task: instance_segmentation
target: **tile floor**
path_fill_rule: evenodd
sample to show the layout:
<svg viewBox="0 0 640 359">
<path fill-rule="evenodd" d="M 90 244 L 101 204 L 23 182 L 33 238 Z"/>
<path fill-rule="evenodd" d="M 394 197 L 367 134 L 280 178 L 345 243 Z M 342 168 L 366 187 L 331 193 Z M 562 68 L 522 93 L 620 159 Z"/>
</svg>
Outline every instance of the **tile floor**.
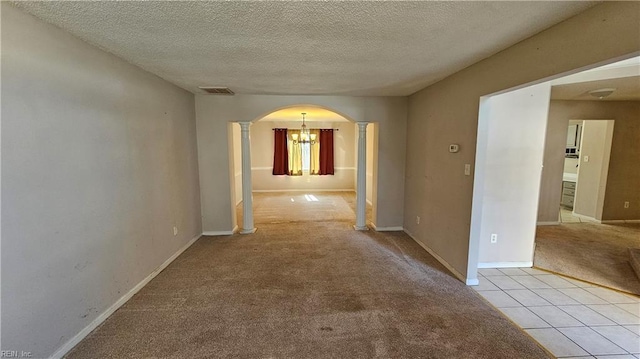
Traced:
<svg viewBox="0 0 640 359">
<path fill-rule="evenodd" d="M 563 207 L 560 207 L 559 218 L 559 222 L 562 223 L 599 223 L 595 221 L 595 220 L 584 217 L 578 216 L 573 214 L 572 209 L 567 208 Z"/>
<path fill-rule="evenodd" d="M 506 268 L 504 269 L 479 269 L 479 286 L 472 287 L 484 298 L 524 330 L 558 358 L 599 358 L 636 359 L 640 358 L 640 297 L 625 294 L 587 283 L 531 268 Z"/>
</svg>

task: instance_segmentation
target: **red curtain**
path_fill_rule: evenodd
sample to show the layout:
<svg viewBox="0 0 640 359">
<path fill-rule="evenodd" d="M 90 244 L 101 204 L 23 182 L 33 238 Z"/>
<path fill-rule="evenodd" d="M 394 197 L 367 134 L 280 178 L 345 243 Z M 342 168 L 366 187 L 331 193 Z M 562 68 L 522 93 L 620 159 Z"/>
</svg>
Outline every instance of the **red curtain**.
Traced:
<svg viewBox="0 0 640 359">
<path fill-rule="evenodd" d="M 287 143 L 287 129 L 276 128 L 274 131 L 274 155 L 273 168 L 272 175 L 287 175 L 289 172 L 288 154 Z"/>
<path fill-rule="evenodd" d="M 319 165 L 320 169 L 318 175 L 334 175 L 334 158 L 333 129 L 321 129 L 319 141 L 320 145 L 320 154 Z"/>
</svg>

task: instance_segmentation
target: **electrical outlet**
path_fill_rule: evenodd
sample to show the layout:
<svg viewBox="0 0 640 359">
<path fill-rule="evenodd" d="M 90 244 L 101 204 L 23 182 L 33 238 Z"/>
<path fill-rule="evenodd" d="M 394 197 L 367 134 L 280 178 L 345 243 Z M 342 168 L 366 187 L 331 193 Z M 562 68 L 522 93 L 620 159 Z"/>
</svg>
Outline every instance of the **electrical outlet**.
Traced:
<svg viewBox="0 0 640 359">
<path fill-rule="evenodd" d="M 497 236 L 498 238 L 497 234 L 491 234 L 491 243 L 497 243 Z"/>
<path fill-rule="evenodd" d="M 173 233 L 175 237 L 178 233 L 178 229 L 175 225 L 173 228 Z"/>
<path fill-rule="evenodd" d="M 629 208 L 630 203 L 628 202 L 630 201 L 625 201 L 624 203 L 624 207 L 625 209 Z"/>
<path fill-rule="evenodd" d="M 589 156 L 587 155 L 588 156 L 584 156 L 584 162 L 589 162 Z"/>
<path fill-rule="evenodd" d="M 464 173 L 466 176 L 470 176 L 471 172 L 471 165 L 469 164 L 465 164 L 464 169 Z"/>
<path fill-rule="evenodd" d="M 420 217 L 418 216 L 416 216 L 416 224 L 420 224 Z"/>
</svg>

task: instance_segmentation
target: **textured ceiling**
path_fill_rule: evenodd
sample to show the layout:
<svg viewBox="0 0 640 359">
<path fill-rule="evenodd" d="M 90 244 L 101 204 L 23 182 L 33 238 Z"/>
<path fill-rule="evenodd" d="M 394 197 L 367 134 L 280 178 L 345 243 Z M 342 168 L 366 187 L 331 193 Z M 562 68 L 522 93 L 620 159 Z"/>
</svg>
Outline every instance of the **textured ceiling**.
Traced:
<svg viewBox="0 0 640 359">
<path fill-rule="evenodd" d="M 483 2 L 304 2 L 300 1 L 288 2 L 58 2 L 14 2 L 16 6 L 169 81 L 194 93 L 201 93 L 197 86 L 227 86 L 239 94 L 334 94 L 357 95 L 408 95 L 420 89 L 593 6 L 595 2 Z"/>
<path fill-rule="evenodd" d="M 556 100 L 587 100 L 592 101 L 598 99 L 589 94 L 589 91 L 606 88 L 615 88 L 614 93 L 601 100 L 606 101 L 640 101 L 640 76 L 629 77 L 594 81 L 552 86 L 551 99 Z"/>
</svg>

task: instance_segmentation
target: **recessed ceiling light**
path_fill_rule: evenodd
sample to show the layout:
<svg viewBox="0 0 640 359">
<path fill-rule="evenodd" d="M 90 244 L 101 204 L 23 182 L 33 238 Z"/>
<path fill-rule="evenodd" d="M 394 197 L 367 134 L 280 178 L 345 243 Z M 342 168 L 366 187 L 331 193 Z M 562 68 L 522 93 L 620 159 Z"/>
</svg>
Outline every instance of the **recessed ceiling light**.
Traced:
<svg viewBox="0 0 640 359">
<path fill-rule="evenodd" d="M 589 94 L 600 99 L 604 99 L 604 98 L 609 96 L 617 89 L 613 88 L 604 88 L 600 89 L 589 91 Z"/>
</svg>

